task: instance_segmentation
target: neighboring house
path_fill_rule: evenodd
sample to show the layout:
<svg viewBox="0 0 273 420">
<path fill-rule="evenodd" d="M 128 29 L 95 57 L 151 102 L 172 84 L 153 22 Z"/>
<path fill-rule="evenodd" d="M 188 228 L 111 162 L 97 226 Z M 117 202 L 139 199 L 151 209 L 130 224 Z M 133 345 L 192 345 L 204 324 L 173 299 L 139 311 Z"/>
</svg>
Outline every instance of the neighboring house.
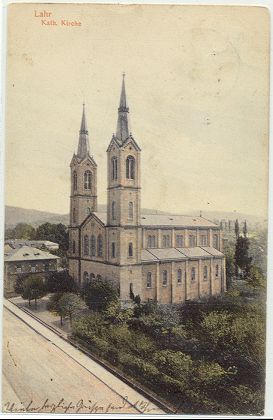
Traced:
<svg viewBox="0 0 273 420">
<path fill-rule="evenodd" d="M 24 246 L 14 249 L 9 245 L 5 243 L 4 252 L 4 293 L 7 297 L 14 294 L 14 288 L 17 278 L 25 277 L 35 273 L 41 276 L 45 279 L 48 275 L 50 273 L 58 270 L 58 262 L 61 258 L 34 247 Z"/>
<path fill-rule="evenodd" d="M 5 244 L 9 244 L 10 245 L 14 248 L 18 248 L 24 246 L 29 246 L 37 248 L 46 248 L 51 251 L 54 251 L 59 249 L 59 244 L 57 243 L 45 240 L 35 240 L 15 239 L 11 239 L 9 240 L 5 240 Z"/>
<path fill-rule="evenodd" d="M 139 295 L 142 301 L 152 299 L 164 304 L 177 303 L 223 293 L 226 289 L 225 258 L 222 252 L 222 233 L 218 225 L 202 217 L 171 215 L 141 215 L 141 199 L 140 162 L 141 150 L 129 130 L 128 117 L 129 110 L 125 92 L 125 83 L 123 78 L 116 134 L 112 136 L 107 152 L 108 181 L 107 196 L 107 213 L 97 212 L 97 164 L 89 152 L 88 133 L 84 106 L 77 153 L 73 157 L 70 165 L 71 171 L 70 223 L 69 230 L 69 274 L 81 285 L 86 281 L 96 277 L 114 281 L 119 287 L 122 302 L 129 301 L 132 294 Z"/>
</svg>

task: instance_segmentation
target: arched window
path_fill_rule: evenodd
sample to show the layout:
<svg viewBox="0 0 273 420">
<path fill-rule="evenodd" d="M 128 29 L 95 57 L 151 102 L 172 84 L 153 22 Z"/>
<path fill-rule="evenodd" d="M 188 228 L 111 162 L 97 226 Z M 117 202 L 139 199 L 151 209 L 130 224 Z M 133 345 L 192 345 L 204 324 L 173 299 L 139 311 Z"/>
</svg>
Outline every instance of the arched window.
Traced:
<svg viewBox="0 0 273 420">
<path fill-rule="evenodd" d="M 133 256 L 133 244 L 131 241 L 128 246 L 128 256 L 131 257 Z"/>
<path fill-rule="evenodd" d="M 111 245 L 111 257 L 114 258 L 116 257 L 116 246 L 115 242 L 112 242 Z"/>
<path fill-rule="evenodd" d="M 97 276 L 97 280 L 100 280 L 98 281 L 102 280 L 102 277 L 99 273 Z"/>
<path fill-rule="evenodd" d="M 112 203 L 112 210 L 111 208 L 112 212 L 112 220 L 116 220 L 116 203 L 114 200 Z"/>
<path fill-rule="evenodd" d="M 163 248 L 167 248 L 170 247 L 170 236 L 168 235 L 163 235 Z"/>
<path fill-rule="evenodd" d="M 91 212 L 91 209 L 92 208 L 88 207 L 86 209 L 86 213 L 88 216 Z"/>
<path fill-rule="evenodd" d="M 83 282 L 86 283 L 89 281 L 89 277 L 88 272 L 85 271 L 83 274 Z"/>
<path fill-rule="evenodd" d="M 92 273 L 90 275 L 90 281 L 94 280 L 95 279 L 95 275 L 96 274 Z"/>
<path fill-rule="evenodd" d="M 100 234 L 99 233 L 97 241 L 98 257 L 102 257 L 103 255 L 103 246 L 102 235 Z"/>
<path fill-rule="evenodd" d="M 129 202 L 128 207 L 128 218 L 129 220 L 133 220 L 133 202 Z"/>
<path fill-rule="evenodd" d="M 117 157 L 112 157 L 111 164 L 111 170 L 112 180 L 117 180 L 117 172 L 118 174 L 117 167 Z"/>
<path fill-rule="evenodd" d="M 167 286 L 168 278 L 168 274 L 166 270 L 164 270 L 163 273 L 162 284 L 163 286 Z"/>
<path fill-rule="evenodd" d="M 146 286 L 147 288 L 151 288 L 152 286 L 152 274 L 153 273 L 149 272 L 147 274 Z"/>
<path fill-rule="evenodd" d="M 76 223 L 76 209 L 74 208 L 73 207 L 72 216 L 73 223 Z"/>
<path fill-rule="evenodd" d="M 90 190 L 91 188 L 91 180 L 92 176 L 91 171 L 87 170 L 86 172 L 85 170 L 84 177 L 84 189 L 86 189 Z"/>
<path fill-rule="evenodd" d="M 218 236 L 219 235 L 215 234 L 213 236 L 213 247 L 217 249 L 218 249 L 219 245 Z"/>
<path fill-rule="evenodd" d="M 196 245 L 196 237 L 193 235 L 189 235 L 189 246 L 191 247 L 195 247 Z"/>
<path fill-rule="evenodd" d="M 84 238 L 84 255 L 89 255 L 89 240 L 88 235 L 85 235 Z"/>
<path fill-rule="evenodd" d="M 91 255 L 92 257 L 96 256 L 96 240 L 95 235 L 92 235 L 91 238 Z"/>
<path fill-rule="evenodd" d="M 178 269 L 177 274 L 177 283 L 181 283 L 182 281 L 182 270 L 180 269 Z"/>
<path fill-rule="evenodd" d="M 192 267 L 191 272 L 191 281 L 194 282 L 196 278 L 196 272 L 195 267 Z"/>
<path fill-rule="evenodd" d="M 128 156 L 126 160 L 126 178 L 129 179 L 135 179 L 135 160 L 133 156 Z"/>
<path fill-rule="evenodd" d="M 72 252 L 75 253 L 76 253 L 76 245 L 75 240 L 73 240 L 72 245 Z"/>
<path fill-rule="evenodd" d="M 218 277 L 219 277 L 219 265 L 217 264 L 215 268 L 215 276 Z"/>
<path fill-rule="evenodd" d="M 208 279 L 208 270 L 207 266 L 204 266 L 203 273 L 203 279 L 206 280 Z"/>
<path fill-rule="evenodd" d="M 176 235 L 176 247 L 183 247 L 183 235 Z"/>
<path fill-rule="evenodd" d="M 155 237 L 155 235 L 148 235 L 148 248 L 155 248 L 156 244 Z"/>
<path fill-rule="evenodd" d="M 73 187 L 74 191 L 77 190 L 77 173 L 75 170 L 73 173 Z"/>
</svg>

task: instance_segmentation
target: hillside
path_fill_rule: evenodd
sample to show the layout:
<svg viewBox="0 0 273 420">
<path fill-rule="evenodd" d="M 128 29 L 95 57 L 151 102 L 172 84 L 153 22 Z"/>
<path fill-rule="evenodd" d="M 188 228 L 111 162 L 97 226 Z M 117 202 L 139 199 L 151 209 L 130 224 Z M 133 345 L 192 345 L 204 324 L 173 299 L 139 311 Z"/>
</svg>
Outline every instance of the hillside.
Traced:
<svg viewBox="0 0 273 420">
<path fill-rule="evenodd" d="M 27 209 L 18 207 L 6 206 L 5 209 L 5 224 L 6 228 L 14 227 L 18 223 L 28 223 L 35 227 L 47 222 L 52 223 L 62 223 L 68 226 L 69 220 L 69 214 L 62 214 L 47 212 L 31 209 Z M 211 211 L 202 212 L 203 217 L 216 222 L 220 221 L 221 219 L 234 220 L 237 218 L 240 222 L 247 220 L 248 224 L 254 226 L 266 227 L 266 220 L 257 216 L 231 212 Z M 150 209 L 144 209 L 141 210 L 145 214 L 153 214 L 157 213 L 162 214 L 166 214 L 166 212 Z M 106 211 L 106 205 L 98 205 L 98 211 Z M 200 211 L 187 212 L 188 215 L 199 215 Z"/>
</svg>

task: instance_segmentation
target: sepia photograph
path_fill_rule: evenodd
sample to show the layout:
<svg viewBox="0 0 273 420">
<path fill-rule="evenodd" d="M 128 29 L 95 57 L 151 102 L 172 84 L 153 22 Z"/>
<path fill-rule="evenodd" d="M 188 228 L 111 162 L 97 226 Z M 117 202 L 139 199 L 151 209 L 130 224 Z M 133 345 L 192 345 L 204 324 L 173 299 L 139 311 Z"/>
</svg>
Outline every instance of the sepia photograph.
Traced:
<svg viewBox="0 0 273 420">
<path fill-rule="evenodd" d="M 13 3 L 7 6 L 5 102 L 5 198 L 3 257 L 2 414 L 176 415 L 265 416 L 268 221 L 270 13 L 266 7 L 225 5 L 50 3 Z"/>
</svg>

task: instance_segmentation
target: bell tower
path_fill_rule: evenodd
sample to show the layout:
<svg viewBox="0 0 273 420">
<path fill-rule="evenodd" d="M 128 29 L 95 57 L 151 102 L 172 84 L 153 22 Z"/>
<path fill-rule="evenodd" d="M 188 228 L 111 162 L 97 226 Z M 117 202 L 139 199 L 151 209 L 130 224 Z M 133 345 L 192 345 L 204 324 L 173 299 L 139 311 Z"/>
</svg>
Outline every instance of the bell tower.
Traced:
<svg viewBox="0 0 273 420">
<path fill-rule="evenodd" d="M 97 165 L 92 156 L 90 156 L 89 147 L 89 142 L 87 125 L 85 111 L 85 104 L 83 104 L 83 108 L 81 125 L 79 133 L 79 137 L 77 154 L 74 154 L 70 165 L 71 171 L 71 184 L 70 207 L 70 226 L 73 227 L 79 226 L 91 212 L 97 211 Z"/>
<path fill-rule="evenodd" d="M 120 294 L 122 300 L 128 300 L 130 295 L 130 289 L 135 294 L 139 294 L 139 286 L 138 282 L 141 277 L 141 260 L 140 193 L 141 189 L 140 176 L 140 156 L 141 150 L 130 132 L 129 119 L 129 109 L 126 96 L 125 81 L 125 74 L 123 74 L 121 93 L 118 111 L 118 116 L 116 134 L 113 135 L 107 150 L 108 183 L 107 196 L 107 225 L 108 247 L 108 263 L 120 266 Z"/>
</svg>

